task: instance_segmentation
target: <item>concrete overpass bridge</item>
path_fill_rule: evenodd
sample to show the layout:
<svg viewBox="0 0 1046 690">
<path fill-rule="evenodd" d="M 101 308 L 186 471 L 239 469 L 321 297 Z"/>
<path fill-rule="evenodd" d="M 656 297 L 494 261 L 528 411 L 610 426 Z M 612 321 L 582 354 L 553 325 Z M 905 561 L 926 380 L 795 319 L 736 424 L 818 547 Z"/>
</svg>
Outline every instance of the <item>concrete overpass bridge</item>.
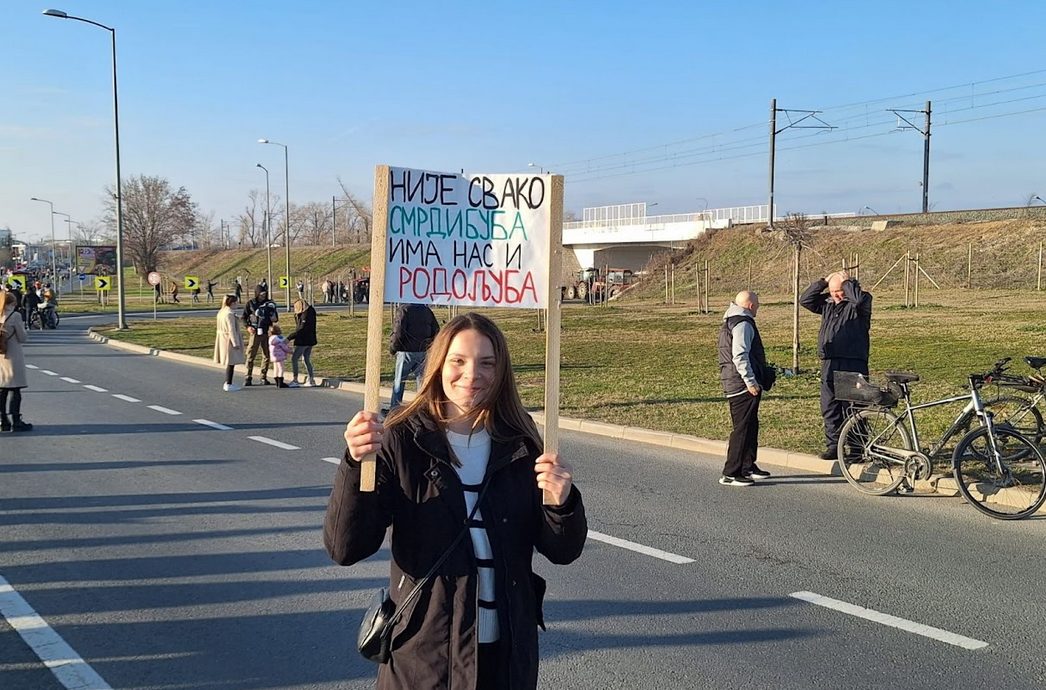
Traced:
<svg viewBox="0 0 1046 690">
<path fill-rule="evenodd" d="M 565 252 L 564 268 L 576 269 L 606 265 L 640 271 L 653 256 L 664 251 L 682 247 L 690 240 L 697 238 L 708 230 L 729 227 L 734 224 L 768 222 L 767 205 L 711 209 L 695 213 L 648 216 L 646 202 L 584 209 L 582 221 L 563 223 L 563 246 L 570 252 Z M 572 267 L 571 255 L 576 259 L 577 265 Z"/>
</svg>

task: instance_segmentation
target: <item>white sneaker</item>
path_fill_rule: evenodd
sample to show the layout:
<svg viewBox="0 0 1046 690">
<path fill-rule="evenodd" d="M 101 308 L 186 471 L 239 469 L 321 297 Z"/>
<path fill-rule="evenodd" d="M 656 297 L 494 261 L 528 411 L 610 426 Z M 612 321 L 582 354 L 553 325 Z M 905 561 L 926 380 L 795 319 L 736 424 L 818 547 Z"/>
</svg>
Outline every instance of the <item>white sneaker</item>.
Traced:
<svg viewBox="0 0 1046 690">
<path fill-rule="evenodd" d="M 292 381 L 285 386 L 288 388 L 298 388 L 301 386 L 296 381 Z"/>
<path fill-rule="evenodd" d="M 241 386 L 234 384 L 223 384 L 223 391 L 228 392 L 233 392 L 241 390 Z"/>
<path fill-rule="evenodd" d="M 302 387 L 317 387 L 317 386 L 316 382 L 312 379 L 307 379 L 302 385 Z"/>
</svg>

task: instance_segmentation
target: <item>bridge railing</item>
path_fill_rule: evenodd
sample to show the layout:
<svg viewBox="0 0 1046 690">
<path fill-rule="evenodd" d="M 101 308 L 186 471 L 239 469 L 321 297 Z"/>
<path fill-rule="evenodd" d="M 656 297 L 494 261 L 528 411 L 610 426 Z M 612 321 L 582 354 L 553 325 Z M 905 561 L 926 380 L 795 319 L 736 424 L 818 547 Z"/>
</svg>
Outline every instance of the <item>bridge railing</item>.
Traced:
<svg viewBox="0 0 1046 690">
<path fill-rule="evenodd" d="M 622 226 L 643 226 L 705 221 L 710 224 L 726 221 L 737 223 L 749 223 L 764 222 L 768 220 L 767 205 L 756 205 L 751 206 L 708 209 L 695 213 L 675 214 L 626 218 L 611 221 L 601 220 L 573 221 L 564 223 L 563 229 L 603 229 L 611 231 Z"/>
</svg>

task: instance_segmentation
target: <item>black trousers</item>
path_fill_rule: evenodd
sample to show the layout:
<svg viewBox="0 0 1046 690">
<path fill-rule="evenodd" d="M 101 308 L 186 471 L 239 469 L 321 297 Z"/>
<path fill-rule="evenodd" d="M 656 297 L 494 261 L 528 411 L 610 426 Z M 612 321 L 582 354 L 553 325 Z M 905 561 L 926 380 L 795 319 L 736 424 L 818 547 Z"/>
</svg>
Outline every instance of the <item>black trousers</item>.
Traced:
<svg viewBox="0 0 1046 690">
<path fill-rule="evenodd" d="M 843 358 L 834 358 L 822 360 L 820 398 L 821 408 L 824 424 L 826 447 L 834 452 L 837 446 L 846 403 L 841 403 L 835 399 L 834 390 L 834 372 L 839 371 L 856 372 L 868 376 L 868 362 L 864 360 Z"/>
<path fill-rule="evenodd" d="M 482 643 L 478 645 L 476 690 L 502 690 L 508 686 L 506 666 L 499 663 L 500 641 L 492 643 Z"/>
<path fill-rule="evenodd" d="M 733 477 L 740 477 L 751 472 L 755 465 L 758 446 L 758 436 L 759 428 L 758 411 L 761 395 L 752 396 L 747 392 L 728 398 L 733 428 L 729 438 L 727 456 L 722 475 Z"/>
</svg>

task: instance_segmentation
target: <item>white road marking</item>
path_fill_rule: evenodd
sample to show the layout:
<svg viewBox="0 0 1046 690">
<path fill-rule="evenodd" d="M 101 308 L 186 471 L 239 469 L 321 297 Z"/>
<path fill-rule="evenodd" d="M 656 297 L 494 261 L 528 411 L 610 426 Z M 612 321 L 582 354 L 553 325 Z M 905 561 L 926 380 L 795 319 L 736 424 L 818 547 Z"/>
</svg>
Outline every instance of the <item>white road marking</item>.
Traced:
<svg viewBox="0 0 1046 690">
<path fill-rule="evenodd" d="M 321 459 L 324 461 L 332 464 L 339 465 L 340 465 L 342 459 L 338 458 L 330 457 L 326 457 Z"/>
<path fill-rule="evenodd" d="M 141 400 L 127 395 L 121 394 L 113 394 L 113 397 L 128 402 L 132 403 L 136 403 L 141 402 Z"/>
<path fill-rule="evenodd" d="M 686 564 L 694 562 L 693 559 L 657 549 L 633 542 L 618 538 L 595 531 L 589 530 L 588 534 L 588 538 L 622 548 L 677 564 Z"/>
<path fill-rule="evenodd" d="M 276 440 L 261 436 L 249 436 L 248 438 L 255 441 L 273 446 L 285 450 L 300 450 L 299 447 L 284 443 Z"/>
<path fill-rule="evenodd" d="M 204 419 L 195 419 L 193 421 L 199 424 L 213 428 L 213 429 L 226 431 L 227 430 L 232 430 L 232 427 L 228 426 L 208 420 Z"/>
<path fill-rule="evenodd" d="M 157 405 L 149 405 L 148 408 L 165 414 L 172 415 L 181 415 L 182 413 L 178 411 L 172 409 Z"/>
<path fill-rule="evenodd" d="M 86 383 L 83 387 L 90 390 L 97 392 L 108 392 L 107 389 L 92 385 Z"/>
<path fill-rule="evenodd" d="M 792 597 L 857 617 L 916 634 L 970 650 L 980 649 L 988 646 L 988 643 L 930 626 L 925 625 L 846 602 L 834 599 L 806 591 L 791 593 Z"/>
<path fill-rule="evenodd" d="M 82 382 L 81 381 L 68 377 L 61 377 L 61 380 L 74 384 L 79 384 Z"/>
<path fill-rule="evenodd" d="M 93 690 L 111 690 L 111 686 L 67 644 L 65 640 L 44 621 L 1 575 L 0 578 L 0 613 L 25 642 L 51 671 L 55 677 L 65 688 L 74 689 L 89 688 Z"/>
<path fill-rule="evenodd" d="M 57 373 L 53 371 L 44 369 L 41 369 L 40 372 L 50 376 L 57 376 Z"/>
<path fill-rule="evenodd" d="M 31 369 L 35 369 L 33 370 L 39 369 L 39 367 L 35 365 L 31 364 L 25 364 L 26 368 Z"/>
</svg>

